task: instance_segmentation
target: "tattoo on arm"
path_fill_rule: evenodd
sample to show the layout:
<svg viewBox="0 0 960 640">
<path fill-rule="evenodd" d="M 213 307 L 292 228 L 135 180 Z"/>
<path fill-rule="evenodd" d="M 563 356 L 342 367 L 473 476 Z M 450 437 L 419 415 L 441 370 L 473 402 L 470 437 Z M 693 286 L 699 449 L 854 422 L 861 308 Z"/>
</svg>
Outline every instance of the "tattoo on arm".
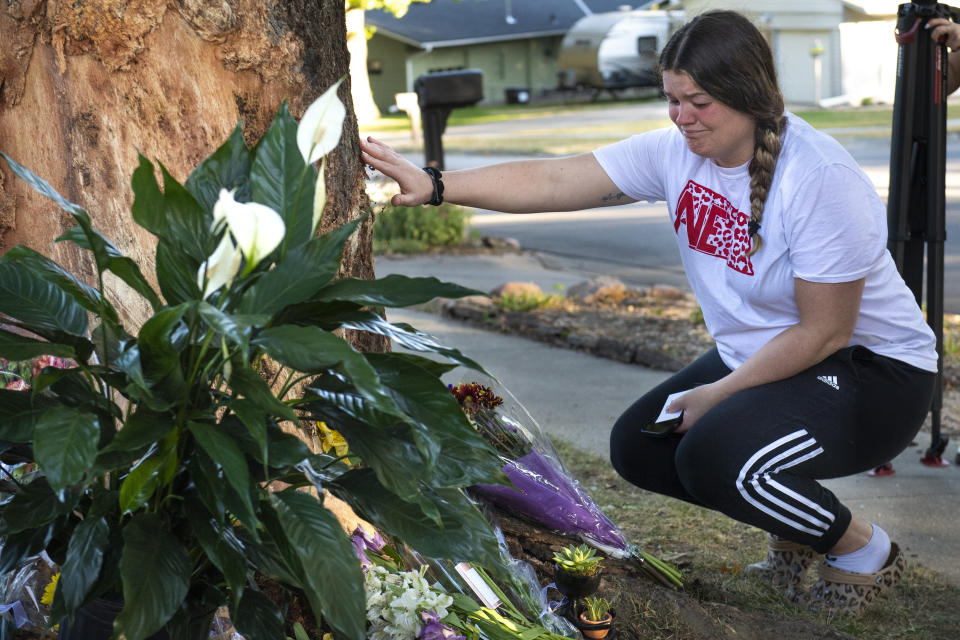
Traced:
<svg viewBox="0 0 960 640">
<path fill-rule="evenodd" d="M 603 203 L 616 202 L 621 200 L 625 198 L 625 194 L 621 192 L 610 192 L 602 197 L 601 200 Z"/>
</svg>

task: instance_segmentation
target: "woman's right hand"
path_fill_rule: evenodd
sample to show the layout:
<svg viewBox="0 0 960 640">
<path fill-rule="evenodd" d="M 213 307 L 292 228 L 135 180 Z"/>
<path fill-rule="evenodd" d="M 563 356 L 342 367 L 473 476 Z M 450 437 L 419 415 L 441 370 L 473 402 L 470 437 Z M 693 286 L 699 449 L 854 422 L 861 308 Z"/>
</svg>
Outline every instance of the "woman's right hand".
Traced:
<svg viewBox="0 0 960 640">
<path fill-rule="evenodd" d="M 429 175 L 423 170 L 407 160 L 388 145 L 372 137 L 367 137 L 366 141 L 361 139 L 361 157 L 367 165 L 396 181 L 401 191 L 392 197 L 391 202 L 392 206 L 414 206 L 423 204 L 431 201 L 433 197 L 433 183 Z"/>
<path fill-rule="evenodd" d="M 931 30 L 930 36 L 933 42 L 945 44 L 952 50 L 960 49 L 960 25 L 944 18 L 935 18 L 928 21 L 926 25 L 927 29 Z"/>
</svg>

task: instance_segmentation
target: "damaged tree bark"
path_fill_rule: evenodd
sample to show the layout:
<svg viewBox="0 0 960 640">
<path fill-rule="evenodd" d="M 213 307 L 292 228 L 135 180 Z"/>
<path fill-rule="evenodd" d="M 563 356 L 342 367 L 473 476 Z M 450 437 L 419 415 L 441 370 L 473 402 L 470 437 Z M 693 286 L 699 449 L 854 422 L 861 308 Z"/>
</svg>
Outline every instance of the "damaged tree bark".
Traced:
<svg viewBox="0 0 960 640">
<path fill-rule="evenodd" d="M 193 167 L 222 143 L 241 119 L 248 142 L 260 137 L 284 100 L 297 119 L 308 104 L 349 71 L 343 1 L 337 0 L 9 0 L 0 11 L 0 149 L 47 180 L 66 197 L 89 211 L 96 226 L 149 274 L 153 273 L 154 238 L 131 222 L 129 180 L 139 153 L 164 165 L 177 180 L 184 181 Z M 7 166 L 0 166 L 0 253 L 19 243 L 42 252 L 92 284 L 95 271 L 89 257 L 70 245 L 52 241 L 73 225 L 72 219 L 12 176 Z M 356 218 L 368 208 L 349 76 L 338 91 L 348 113 L 341 143 L 327 158 L 328 200 L 322 223 L 323 231 Z M 346 247 L 341 275 L 373 278 L 372 221 L 367 220 Z M 121 308 L 126 325 L 136 327 L 150 314 L 147 305 L 113 277 L 107 283 L 107 295 Z M 385 350 L 387 342 L 375 338 L 350 336 L 362 350 Z"/>
</svg>

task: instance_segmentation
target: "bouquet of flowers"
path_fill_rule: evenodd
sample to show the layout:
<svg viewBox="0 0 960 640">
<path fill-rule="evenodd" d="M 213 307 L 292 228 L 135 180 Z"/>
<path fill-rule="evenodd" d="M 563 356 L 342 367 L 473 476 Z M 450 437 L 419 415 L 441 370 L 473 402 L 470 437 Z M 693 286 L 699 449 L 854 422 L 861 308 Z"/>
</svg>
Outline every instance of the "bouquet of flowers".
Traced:
<svg viewBox="0 0 960 640">
<path fill-rule="evenodd" d="M 525 515 L 560 533 L 576 536 L 613 557 L 632 557 L 651 576 L 667 586 L 678 587 L 682 585 L 678 570 L 629 543 L 615 524 L 609 520 L 567 470 L 552 444 L 526 410 L 514 398 L 510 407 L 488 386 L 473 381 L 448 386 L 477 432 L 499 453 L 504 464 L 502 470 L 516 488 L 499 485 L 476 484 L 470 490 L 483 499 L 502 508 Z"/>
<path fill-rule="evenodd" d="M 451 596 L 431 588 L 424 577 L 425 567 L 410 571 L 392 572 L 382 566 L 372 565 L 365 568 L 365 587 L 368 625 L 368 637 L 374 640 L 430 640 L 446 638 L 454 640 L 467 640 L 443 624 L 442 619 L 447 617 L 453 601 Z"/>
<path fill-rule="evenodd" d="M 375 530 L 370 531 L 359 525 L 350 538 L 364 568 L 368 630 L 368 637 L 377 640 L 433 640 L 522 639 L 563 640 L 574 636 L 575 631 L 542 605 L 529 603 L 529 593 L 520 593 L 519 607 L 479 564 L 439 559 L 427 560 L 407 547 L 402 555 Z M 513 590 L 524 590 L 524 579 L 531 580 L 539 592 L 539 585 L 530 566 L 510 557 L 510 575 Z M 500 553 L 509 557 L 503 542 Z"/>
</svg>

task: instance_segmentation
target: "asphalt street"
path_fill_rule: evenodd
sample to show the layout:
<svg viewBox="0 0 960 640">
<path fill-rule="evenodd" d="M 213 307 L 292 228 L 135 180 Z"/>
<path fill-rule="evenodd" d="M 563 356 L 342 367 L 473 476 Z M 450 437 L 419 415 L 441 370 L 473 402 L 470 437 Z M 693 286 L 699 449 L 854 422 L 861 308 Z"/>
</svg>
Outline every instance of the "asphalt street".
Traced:
<svg viewBox="0 0 960 640">
<path fill-rule="evenodd" d="M 681 287 L 687 286 L 671 229 L 666 220 L 666 204 L 635 203 L 631 205 L 583 211 L 518 215 L 476 210 L 471 225 L 483 235 L 514 238 L 526 249 L 538 252 L 545 265 L 552 269 L 582 273 L 615 275 L 630 285 L 668 284 Z M 457 139 L 539 136 L 567 128 L 589 129 L 591 125 L 608 127 L 618 122 L 640 119 L 663 120 L 666 116 L 665 104 L 650 103 L 582 111 L 575 115 L 522 119 L 447 128 L 444 164 L 449 171 L 520 159 L 526 156 L 471 153 L 457 149 Z M 948 313 L 960 313 L 960 133 L 950 133 L 947 140 L 946 179 L 944 306 Z M 890 133 L 880 127 L 826 130 L 839 140 L 867 173 L 885 203 L 889 184 Z M 410 140 L 407 132 L 377 135 L 389 143 Z M 416 164 L 423 164 L 423 154 L 411 153 L 406 156 Z M 952 129 L 960 123 L 950 122 Z"/>
</svg>

